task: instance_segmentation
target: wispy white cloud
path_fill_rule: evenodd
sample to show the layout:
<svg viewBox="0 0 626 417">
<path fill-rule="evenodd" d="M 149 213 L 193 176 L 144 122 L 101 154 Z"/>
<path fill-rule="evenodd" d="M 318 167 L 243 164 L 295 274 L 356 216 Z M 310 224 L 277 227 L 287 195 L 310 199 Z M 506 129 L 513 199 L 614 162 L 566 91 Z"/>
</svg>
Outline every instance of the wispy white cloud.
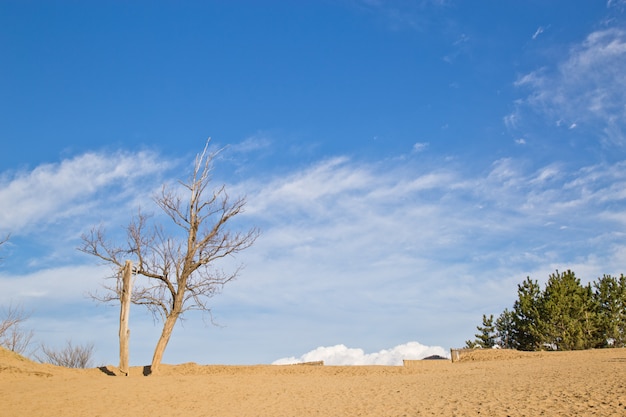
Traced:
<svg viewBox="0 0 626 417">
<path fill-rule="evenodd" d="M 163 174 L 169 164 L 158 159 L 156 155 L 147 152 L 110 154 L 98 153 L 88 153 L 64 160 L 59 163 L 41 165 L 32 170 L 9 173 L 4 173 L 0 178 L 0 230 L 9 230 L 15 236 L 72 218 L 85 215 L 100 208 L 111 208 L 110 204 L 114 201 L 121 206 L 127 207 L 143 200 L 154 191 L 155 184 L 153 180 Z M 101 206 L 103 197 L 108 201 Z M 147 178 L 149 188 L 145 189 Z M 107 214 L 101 210 L 101 216 Z"/>
<path fill-rule="evenodd" d="M 0 294 L 0 306 L 13 303 L 22 305 L 29 309 L 36 309 L 43 303 L 49 308 L 55 308 L 71 302 L 84 302 L 87 298 L 87 293 L 97 291 L 103 282 L 101 278 L 111 276 L 112 272 L 109 267 L 95 264 L 90 266 L 86 265 L 64 265 L 32 272 L 16 271 L 12 273 L 0 272 L 0 280 L 3 290 Z"/>
<path fill-rule="evenodd" d="M 360 169 L 352 169 L 346 165 L 347 158 L 337 157 L 326 160 L 292 176 L 285 178 L 276 178 L 264 186 L 262 190 L 256 190 L 255 195 L 250 197 L 250 203 L 247 210 L 248 213 L 264 213 L 271 217 L 275 211 L 276 206 L 280 207 L 280 211 L 292 214 L 300 213 L 314 215 L 316 210 L 324 211 L 328 208 L 327 204 L 330 199 L 340 198 L 355 191 L 364 190 L 377 181 L 368 171 Z"/>
<path fill-rule="evenodd" d="M 626 0 L 607 0 L 607 8 L 621 6 L 626 6 Z"/>
<path fill-rule="evenodd" d="M 316 251 L 328 250 L 333 254 L 338 254 L 336 250 L 326 244 L 343 241 L 346 250 L 354 246 L 372 246 L 366 252 L 378 253 L 395 252 L 398 248 L 378 247 L 375 242 L 387 234 L 413 247 L 432 248 L 439 242 L 475 246 L 476 232 L 488 236 L 497 229 L 508 228 L 513 235 L 525 227 L 541 225 L 563 218 L 571 222 L 588 223 L 587 213 L 600 209 L 607 199 L 620 199 L 622 194 L 614 191 L 626 183 L 626 177 L 620 174 L 620 164 L 610 166 L 598 165 L 571 172 L 566 171 L 558 164 L 551 164 L 531 171 L 520 161 L 509 158 L 497 160 L 485 175 L 472 178 L 450 167 L 433 169 L 421 172 L 401 167 L 394 168 L 354 163 L 344 157 L 322 162 L 294 175 L 254 185 L 248 182 L 249 215 L 267 222 L 273 234 L 280 229 L 283 236 L 289 235 L 290 230 L 297 233 L 289 244 L 311 242 Z M 507 216 L 512 217 L 507 221 L 500 221 Z"/>
<path fill-rule="evenodd" d="M 531 109 L 542 114 L 546 117 L 572 128 L 583 128 L 591 134 L 595 131 L 601 132 L 597 137 L 608 143 L 626 145 L 626 77 L 623 70 L 626 66 L 626 31 L 615 28 L 592 32 L 583 42 L 570 48 L 567 58 L 553 67 L 545 67 L 523 75 L 516 80 L 515 85 L 529 89 L 530 94 L 517 103 L 517 110 L 505 118 L 505 123 L 511 127 L 520 120 L 525 109 Z"/>
<path fill-rule="evenodd" d="M 432 25 L 433 14 L 428 12 L 436 12 L 446 7 L 450 4 L 450 0 L 421 0 L 408 2 L 400 0 L 358 0 L 352 3 L 359 8 L 381 16 L 387 23 L 392 30 L 398 30 L 407 28 L 423 31 Z"/>
<path fill-rule="evenodd" d="M 236 153 L 242 153 L 257 152 L 260 150 L 267 149 L 271 145 L 272 141 L 267 135 L 263 134 L 258 134 L 249 137 L 237 144 L 230 146 L 229 150 Z"/>
<path fill-rule="evenodd" d="M 452 44 L 456 46 L 461 45 L 468 42 L 471 39 L 465 34 L 461 34 L 459 37 L 459 38 Z"/>
<path fill-rule="evenodd" d="M 413 146 L 412 150 L 417 153 L 421 152 L 427 149 L 429 145 L 429 143 L 427 142 L 416 142 Z"/>
<path fill-rule="evenodd" d="M 515 129 L 518 127 L 519 123 L 519 113 L 517 110 L 516 112 L 508 114 L 503 117 L 503 121 L 506 127 L 510 129 Z"/>
<path fill-rule="evenodd" d="M 536 40 L 540 34 L 541 35 L 544 31 L 544 28 L 540 26 L 535 32 L 532 37 L 533 40 Z"/>
<path fill-rule="evenodd" d="M 465 34 L 461 34 L 452 44 L 452 51 L 450 52 L 442 58 L 446 63 L 450 64 L 454 63 L 457 58 L 462 54 L 467 52 L 468 45 L 471 40 L 469 36 Z"/>
<path fill-rule="evenodd" d="M 257 306 L 270 299 L 277 316 L 307 317 L 307 340 L 312 343 L 330 333 L 342 322 L 362 321 L 385 322 L 387 327 L 376 326 L 375 337 L 386 338 L 406 325 L 417 338 L 428 333 L 428 325 L 409 319 L 423 314 L 443 320 L 448 315 L 458 316 L 459 309 L 491 311 L 504 308 L 514 296 L 516 285 L 529 274 L 583 265 L 586 278 L 594 279 L 603 273 L 615 273 L 621 264 L 615 253 L 624 243 L 612 232 L 621 224 L 617 216 L 625 199 L 615 191 L 626 184 L 621 164 L 592 166 L 573 170 L 555 162 L 532 170 L 527 162 L 511 158 L 498 159 L 485 173 L 471 175 L 455 166 L 415 167 L 409 161 L 400 166 L 358 163 L 345 158 L 324 161 L 286 177 L 245 185 L 251 205 L 250 219 L 263 225 L 263 236 L 246 256 L 246 282 L 229 293 L 225 304 Z M 438 332 L 444 343 L 453 345 L 454 334 L 473 325 L 447 322 Z M 356 326 L 344 331 L 345 339 L 333 340 L 341 344 L 367 335 L 367 331 Z"/>
</svg>

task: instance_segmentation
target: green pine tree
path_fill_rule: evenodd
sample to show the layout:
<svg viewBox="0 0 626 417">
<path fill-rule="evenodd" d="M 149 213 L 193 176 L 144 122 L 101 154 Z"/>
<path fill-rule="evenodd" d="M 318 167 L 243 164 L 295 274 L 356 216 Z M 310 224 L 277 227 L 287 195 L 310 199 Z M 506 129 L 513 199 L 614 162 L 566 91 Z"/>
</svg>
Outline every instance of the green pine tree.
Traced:
<svg viewBox="0 0 626 417">
<path fill-rule="evenodd" d="M 475 334 L 476 339 L 474 341 L 466 340 L 466 347 L 471 348 L 493 348 L 496 344 L 496 338 L 497 336 L 494 321 L 493 315 L 487 316 L 483 313 L 482 322 L 482 326 L 476 326 L 479 333 Z"/>
<path fill-rule="evenodd" d="M 514 332 L 513 312 L 507 309 L 505 309 L 501 315 L 496 319 L 495 326 L 496 333 L 498 340 L 498 345 L 505 349 L 511 349 L 515 348 L 513 330 Z"/>
<path fill-rule="evenodd" d="M 476 340 L 481 348 L 493 348 L 496 343 L 496 335 L 495 330 L 494 319 L 493 315 L 487 316 L 483 313 L 482 320 L 482 326 L 476 326 L 479 333 L 475 334 Z"/>
<path fill-rule="evenodd" d="M 571 270 L 561 273 L 557 272 L 549 276 L 543 296 L 543 314 L 545 335 L 547 344 L 558 350 L 573 350 L 589 348 L 593 343 L 589 330 L 592 326 L 592 321 L 590 308 L 591 300 L 589 292 L 581 285 L 579 280 Z"/>
<path fill-rule="evenodd" d="M 626 277 L 622 274 L 618 279 L 609 275 L 605 275 L 593 284 L 594 290 L 593 294 L 597 316 L 597 333 L 598 345 L 604 347 L 626 347 Z"/>
<path fill-rule="evenodd" d="M 543 329 L 544 325 L 542 311 L 543 296 L 539 284 L 528 277 L 523 283 L 518 285 L 518 300 L 515 301 L 512 314 L 513 321 L 512 338 L 512 346 L 519 350 L 532 351 L 542 349 L 545 341 L 544 333 Z"/>
</svg>

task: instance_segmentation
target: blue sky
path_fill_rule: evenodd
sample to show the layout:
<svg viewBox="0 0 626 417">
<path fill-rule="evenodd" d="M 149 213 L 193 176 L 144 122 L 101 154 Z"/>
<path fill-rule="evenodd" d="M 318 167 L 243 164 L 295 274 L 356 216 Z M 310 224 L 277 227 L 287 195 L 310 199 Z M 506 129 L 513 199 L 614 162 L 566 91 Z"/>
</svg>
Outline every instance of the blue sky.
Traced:
<svg viewBox="0 0 626 417">
<path fill-rule="evenodd" d="M 0 250 L 0 306 L 21 305 L 33 314 L 28 322 L 38 341 L 60 346 L 70 337 L 74 342 L 95 342 L 98 363 L 117 363 L 117 307 L 94 304 L 84 294 L 97 289 L 110 270 L 77 250 L 80 235 L 94 225 L 105 224 L 114 239 L 138 208 L 157 213 L 150 196 L 164 184 L 184 177 L 195 154 L 201 151 L 208 136 L 215 147 L 228 146 L 216 164 L 215 183 L 248 198 L 248 207 L 236 227 L 259 226 L 263 233 L 254 246 L 224 267 L 246 264 L 239 278 L 213 299 L 213 316 L 219 327 L 206 324 L 208 318 L 192 314 L 176 329 L 163 359 L 167 363 L 185 362 L 238 364 L 271 362 L 321 350 L 375 356 L 377 352 L 422 347 L 456 348 L 472 337 L 483 313 L 499 313 L 514 302 L 517 284 L 528 276 L 543 282 L 553 270 L 573 269 L 584 282 L 626 270 L 626 1 L 448 1 L 322 0 L 318 1 L 90 2 L 1 1 L 0 11 L 0 233 L 12 236 Z M 131 312 L 131 363 L 148 364 L 160 329 L 147 313 L 134 306 Z"/>
</svg>

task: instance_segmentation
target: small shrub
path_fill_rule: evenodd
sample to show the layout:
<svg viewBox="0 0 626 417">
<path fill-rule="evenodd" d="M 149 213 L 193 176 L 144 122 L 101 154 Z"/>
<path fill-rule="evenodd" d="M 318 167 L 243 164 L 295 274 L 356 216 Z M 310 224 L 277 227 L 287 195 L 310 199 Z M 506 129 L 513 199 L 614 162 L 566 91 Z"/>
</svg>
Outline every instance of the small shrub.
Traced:
<svg viewBox="0 0 626 417">
<path fill-rule="evenodd" d="M 73 345 L 70 339 L 68 340 L 65 347 L 59 350 L 55 350 L 46 346 L 42 343 L 40 347 L 42 354 L 41 356 L 36 355 L 36 359 L 41 362 L 69 368 L 87 368 L 91 366 L 94 348 L 94 344 L 90 343 L 85 345 Z"/>
</svg>

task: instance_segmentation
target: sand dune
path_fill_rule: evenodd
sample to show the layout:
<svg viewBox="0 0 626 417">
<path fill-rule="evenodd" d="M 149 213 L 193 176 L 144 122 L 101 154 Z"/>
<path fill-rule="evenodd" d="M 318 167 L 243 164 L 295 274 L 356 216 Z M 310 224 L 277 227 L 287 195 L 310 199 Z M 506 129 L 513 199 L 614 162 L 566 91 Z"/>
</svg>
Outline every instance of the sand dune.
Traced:
<svg viewBox="0 0 626 417">
<path fill-rule="evenodd" d="M 568 416 L 626 416 L 626 349 L 615 349 L 569 352 L 476 351 L 464 356 L 460 362 L 440 361 L 412 362 L 406 367 L 375 366 L 227 366 L 188 364 L 162 366 L 162 375 L 144 377 L 142 367 L 132 368 L 130 377 L 111 376 L 116 368 L 75 370 L 34 363 L 18 355 L 0 349 L 0 416 L 7 416 L 166 416 L 273 416 Z"/>
</svg>

